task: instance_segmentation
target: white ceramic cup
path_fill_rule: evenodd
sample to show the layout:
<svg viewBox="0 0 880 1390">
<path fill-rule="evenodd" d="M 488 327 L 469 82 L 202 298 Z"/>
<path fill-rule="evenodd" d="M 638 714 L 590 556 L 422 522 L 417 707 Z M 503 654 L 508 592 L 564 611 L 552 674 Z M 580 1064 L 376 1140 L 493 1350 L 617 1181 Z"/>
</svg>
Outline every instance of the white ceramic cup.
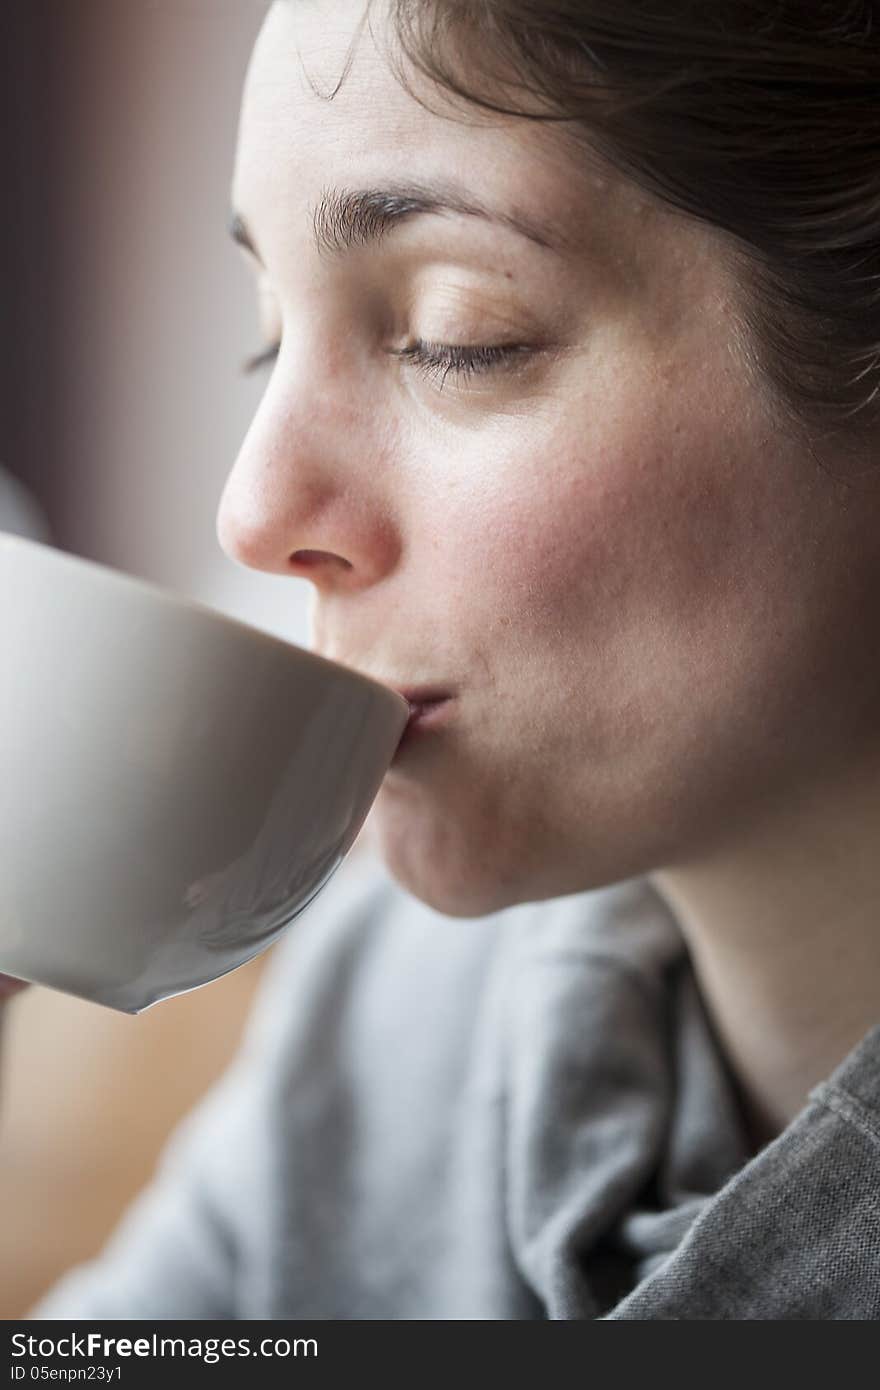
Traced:
<svg viewBox="0 0 880 1390">
<path fill-rule="evenodd" d="M 395 691 L 347 668 L 125 575 L 28 540 L 0 534 L 0 972 L 49 986 L 132 1014 L 229 972 L 269 946 L 326 884 L 357 837 L 406 727 L 410 706 Z"/>
</svg>

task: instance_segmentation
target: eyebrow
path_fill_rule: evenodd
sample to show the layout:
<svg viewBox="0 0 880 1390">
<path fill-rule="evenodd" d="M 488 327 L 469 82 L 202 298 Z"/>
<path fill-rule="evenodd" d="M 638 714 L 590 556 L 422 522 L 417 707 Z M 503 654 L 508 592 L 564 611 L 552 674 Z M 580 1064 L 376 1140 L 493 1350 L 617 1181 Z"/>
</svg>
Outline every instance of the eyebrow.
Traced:
<svg viewBox="0 0 880 1390">
<path fill-rule="evenodd" d="M 520 212 L 506 212 L 489 207 L 454 185 L 434 183 L 407 183 L 372 189 L 325 189 L 311 213 L 313 240 L 319 255 L 335 257 L 352 249 L 377 243 L 402 223 L 419 215 L 455 215 L 476 218 L 508 228 L 545 249 L 560 251 L 565 247 L 561 236 Z M 234 240 L 252 253 L 262 263 L 255 241 L 242 215 L 233 211 L 229 229 Z"/>
</svg>

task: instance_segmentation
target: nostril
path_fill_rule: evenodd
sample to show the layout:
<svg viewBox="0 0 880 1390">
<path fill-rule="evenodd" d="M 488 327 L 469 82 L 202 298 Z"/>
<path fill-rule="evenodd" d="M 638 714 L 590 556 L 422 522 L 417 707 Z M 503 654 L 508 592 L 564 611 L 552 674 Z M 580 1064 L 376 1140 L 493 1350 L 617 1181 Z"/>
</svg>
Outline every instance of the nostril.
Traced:
<svg viewBox="0 0 880 1390">
<path fill-rule="evenodd" d="M 291 556 L 292 564 L 305 568 L 313 568 L 318 565 L 322 565 L 328 562 L 333 563 L 345 569 L 352 569 L 351 563 L 342 557 L 332 553 L 315 550 L 298 550 Z"/>
</svg>

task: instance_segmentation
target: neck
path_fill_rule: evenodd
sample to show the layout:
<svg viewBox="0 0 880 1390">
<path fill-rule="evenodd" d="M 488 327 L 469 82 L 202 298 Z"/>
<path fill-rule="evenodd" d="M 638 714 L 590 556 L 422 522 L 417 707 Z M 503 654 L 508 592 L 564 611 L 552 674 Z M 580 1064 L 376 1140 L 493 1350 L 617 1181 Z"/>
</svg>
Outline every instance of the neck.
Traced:
<svg viewBox="0 0 880 1390">
<path fill-rule="evenodd" d="M 736 841 L 698 861 L 658 872 L 651 880 L 676 916 L 687 943 L 702 996 L 741 1099 L 752 1142 L 757 1149 L 781 1132 L 806 1103 L 809 1090 L 832 1071 L 880 1018 L 880 856 L 877 851 L 880 826 L 880 777 L 872 776 L 836 795 L 802 801 L 785 815 L 754 825 Z"/>
</svg>

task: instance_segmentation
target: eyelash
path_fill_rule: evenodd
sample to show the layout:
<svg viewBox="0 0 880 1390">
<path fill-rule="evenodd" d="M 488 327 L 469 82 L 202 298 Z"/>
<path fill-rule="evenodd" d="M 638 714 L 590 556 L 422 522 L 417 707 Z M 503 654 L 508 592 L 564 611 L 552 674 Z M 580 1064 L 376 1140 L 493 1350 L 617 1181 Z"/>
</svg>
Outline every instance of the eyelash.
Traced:
<svg viewBox="0 0 880 1390">
<path fill-rule="evenodd" d="M 450 372 L 460 381 L 478 374 L 485 374 L 503 367 L 512 367 L 532 351 L 528 345 L 517 344 L 503 345 L 486 345 L 470 347 L 417 340 L 414 344 L 402 349 L 394 349 L 391 355 L 412 363 L 427 377 L 433 379 L 440 377 L 439 387 L 441 390 Z M 242 369 L 245 373 L 255 372 L 276 361 L 280 350 L 279 342 L 243 362 Z"/>
</svg>

